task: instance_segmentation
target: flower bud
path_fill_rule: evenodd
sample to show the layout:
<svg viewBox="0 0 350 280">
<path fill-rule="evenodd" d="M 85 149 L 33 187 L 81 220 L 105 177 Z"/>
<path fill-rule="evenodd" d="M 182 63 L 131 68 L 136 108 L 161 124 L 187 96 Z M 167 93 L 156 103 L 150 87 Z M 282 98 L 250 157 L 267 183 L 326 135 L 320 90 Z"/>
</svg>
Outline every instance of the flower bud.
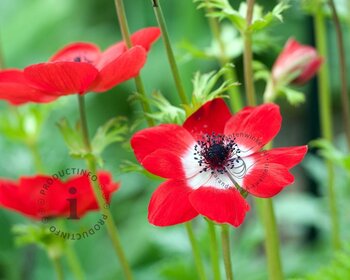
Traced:
<svg viewBox="0 0 350 280">
<path fill-rule="evenodd" d="M 322 58 L 318 54 L 315 48 L 310 46 L 302 45 L 292 38 L 287 41 L 283 50 L 278 57 L 272 68 L 272 78 L 275 85 L 286 85 L 291 83 L 293 84 L 300 85 L 305 83 L 313 77 L 320 67 L 322 63 Z"/>
</svg>

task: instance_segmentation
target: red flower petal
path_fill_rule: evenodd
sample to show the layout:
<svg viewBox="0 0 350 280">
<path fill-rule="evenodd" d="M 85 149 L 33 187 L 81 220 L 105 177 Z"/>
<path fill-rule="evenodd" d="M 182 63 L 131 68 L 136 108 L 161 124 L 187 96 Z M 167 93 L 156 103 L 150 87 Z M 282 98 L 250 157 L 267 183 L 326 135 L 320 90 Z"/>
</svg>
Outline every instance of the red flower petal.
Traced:
<svg viewBox="0 0 350 280">
<path fill-rule="evenodd" d="M 296 147 L 275 148 L 271 150 L 259 152 L 248 157 L 251 158 L 256 162 L 266 162 L 266 160 L 270 163 L 274 163 L 282 165 L 289 169 L 300 163 L 303 159 L 307 152 L 307 146 L 294 146 Z"/>
<path fill-rule="evenodd" d="M 153 174 L 160 176 L 164 178 L 168 178 L 181 179 L 185 177 L 180 157 L 169 151 L 164 149 L 159 149 L 144 158 L 142 162 L 143 167 Z"/>
<path fill-rule="evenodd" d="M 136 32 L 132 34 L 131 39 L 134 46 L 139 45 L 143 47 L 148 52 L 150 48 L 153 43 L 158 39 L 161 34 L 161 30 L 157 27 L 149 27 L 147 28 L 141 29 Z"/>
<path fill-rule="evenodd" d="M 88 62 L 93 64 L 98 60 L 100 56 L 100 52 L 99 47 L 95 45 L 90 43 L 80 42 L 76 42 L 78 43 L 73 43 L 66 46 L 55 54 L 50 60 L 52 62 L 58 61 L 75 62 Z"/>
<path fill-rule="evenodd" d="M 283 50 L 278 57 L 272 68 L 272 76 L 275 83 L 283 82 L 287 81 L 291 83 L 300 85 L 305 83 L 314 76 L 319 68 L 323 61 L 321 57 L 318 54 L 316 49 L 310 46 L 302 45 L 292 38 L 287 41 L 287 42 Z M 294 75 L 298 75 L 296 79 Z M 293 82 L 289 79 L 294 79 Z"/>
<path fill-rule="evenodd" d="M 80 218 L 89 211 L 97 210 L 98 206 L 89 180 L 87 175 L 83 175 L 72 177 L 66 182 L 47 176 L 38 175 L 33 177 L 21 177 L 18 183 L 5 180 L 0 180 L 0 206 L 16 211 L 35 219 L 40 219 L 44 217 L 68 217 L 70 214 L 70 206 L 66 199 L 76 199 L 77 203 L 77 213 Z M 98 172 L 98 180 L 108 203 L 110 200 L 111 194 L 119 188 L 119 184 L 112 182 L 110 173 L 105 172 Z M 77 190 L 72 194 L 69 189 L 73 187 Z"/>
<path fill-rule="evenodd" d="M 100 57 L 96 65 L 97 69 L 101 70 L 104 67 L 115 60 L 127 50 L 126 46 L 125 46 L 124 42 L 120 42 L 116 44 L 111 46 L 104 51 Z"/>
<path fill-rule="evenodd" d="M 279 107 L 274 104 L 266 104 L 253 108 L 249 108 L 240 112 L 230 118 L 225 127 L 225 135 L 234 135 L 236 138 L 235 142 L 237 143 L 242 152 L 243 157 L 244 156 L 251 154 L 261 149 L 262 147 L 273 139 L 279 131 L 281 126 L 282 118 L 279 111 Z"/>
<path fill-rule="evenodd" d="M 158 226 L 168 226 L 186 222 L 196 217 L 198 214 L 193 208 L 189 201 L 188 196 L 193 190 L 185 185 L 184 181 L 174 180 L 170 180 L 161 184 L 156 190 L 153 194 L 149 205 L 148 212 L 148 219 L 151 224 Z"/>
<path fill-rule="evenodd" d="M 50 96 L 45 93 L 30 86 L 24 76 L 23 72 L 19 70 L 14 69 L 12 70 L 4 70 L 0 72 L 0 99 L 6 100 L 14 105 L 20 105 L 28 102 L 45 103 L 55 100 L 58 97 Z"/>
<path fill-rule="evenodd" d="M 68 191 L 65 190 L 62 182 L 58 180 L 53 180 L 50 176 L 38 175 L 33 177 L 21 177 L 18 183 L 18 195 L 17 199 L 20 201 L 26 200 L 26 198 L 30 198 L 25 203 L 27 209 L 33 209 L 29 211 L 34 211 L 34 219 L 40 219 L 46 217 L 54 217 L 66 215 L 69 211 L 64 211 L 64 208 L 67 208 L 67 203 L 66 198 L 68 198 Z M 19 212 L 26 214 L 23 210 Z M 14 208 L 17 209 L 18 206 Z"/>
<path fill-rule="evenodd" d="M 183 126 L 185 128 L 192 134 L 195 139 L 202 139 L 203 134 L 212 134 L 213 132 L 217 134 L 223 133 L 226 122 L 231 118 L 231 114 L 228 108 L 223 99 L 215 99 L 206 103 L 202 106 L 186 120 Z"/>
<path fill-rule="evenodd" d="M 286 43 L 282 51 L 279 55 L 277 59 L 274 64 L 274 68 L 276 64 L 277 65 L 284 65 L 290 56 L 291 54 L 292 56 L 294 52 L 299 50 L 300 48 L 304 48 L 303 47 L 299 42 L 292 38 L 286 42 Z"/>
<path fill-rule="evenodd" d="M 37 212 L 35 207 L 30 207 L 30 201 L 36 201 L 32 196 L 26 196 L 27 200 L 23 199 L 23 196 L 20 195 L 19 189 L 16 183 L 12 181 L 8 180 L 3 180 L 3 178 L 0 182 L 0 206 L 10 210 L 15 210 L 15 211 L 36 219 L 36 212 Z"/>
<path fill-rule="evenodd" d="M 267 198 L 272 197 L 279 193 L 282 189 L 288 185 L 292 184 L 294 181 L 294 177 L 288 172 L 288 168 L 282 165 L 274 163 L 270 163 L 268 160 L 264 162 L 262 161 L 257 162 L 254 166 L 249 169 L 243 180 L 242 187 L 251 194 L 258 197 Z"/>
<path fill-rule="evenodd" d="M 201 214 L 214 221 L 218 223 L 228 223 L 236 227 L 242 224 L 245 217 L 246 213 L 250 209 L 249 205 L 246 201 L 241 195 L 238 190 L 232 187 L 228 189 L 219 189 L 211 187 L 201 187 L 190 194 L 190 201 L 194 208 Z"/>
<path fill-rule="evenodd" d="M 65 183 L 63 188 L 56 194 L 59 196 L 65 201 L 70 198 L 76 198 L 77 202 L 77 213 L 80 218 L 89 211 L 98 210 L 99 207 L 94 194 L 89 177 L 87 176 L 77 176 L 71 178 Z M 97 182 L 102 188 L 103 193 L 107 203 L 111 202 L 110 201 L 111 194 L 119 188 L 119 184 L 112 182 L 110 173 L 105 172 L 99 173 Z M 69 188 L 72 187 L 76 188 L 76 194 L 72 195 L 69 192 Z M 65 209 L 64 213 L 69 213 L 70 211 L 67 203 L 65 203 Z"/>
<path fill-rule="evenodd" d="M 301 85 L 304 84 L 312 78 L 318 70 L 322 64 L 323 63 L 323 59 L 320 57 L 313 59 L 307 66 L 306 66 L 301 74 L 298 78 L 293 81 L 293 84 Z"/>
<path fill-rule="evenodd" d="M 56 95 L 65 95 L 73 93 L 85 93 L 97 76 L 98 72 L 96 68 L 90 64 L 82 62 L 53 62 L 49 63 L 42 63 L 30 66 L 24 69 L 25 76 L 36 86 L 41 89 Z"/>
<path fill-rule="evenodd" d="M 160 29 L 156 27 L 150 27 L 148 28 L 142 29 L 134 33 L 131 37 L 132 42 L 134 47 L 138 45 L 141 46 L 148 52 L 152 44 L 157 40 L 160 35 Z M 100 70 L 105 66 L 115 60 L 127 50 L 127 48 L 124 42 L 118 42 L 105 50 L 102 54 L 97 64 L 97 68 Z"/>
<path fill-rule="evenodd" d="M 125 81 L 138 75 L 139 72 L 145 63 L 146 61 L 146 52 L 144 48 L 137 46 L 126 51 L 115 59 L 115 60 L 106 65 L 100 70 L 100 74 L 91 89 L 96 92 L 102 92 L 108 90 L 121 83 Z"/>
<path fill-rule="evenodd" d="M 165 124 L 154 127 L 145 129 L 134 134 L 131 140 L 131 145 L 138 161 L 142 163 L 146 156 L 150 155 L 155 151 L 160 149 L 164 149 L 180 157 L 189 149 L 192 144 L 193 144 L 194 140 L 188 131 L 182 127 L 178 125 L 172 124 Z"/>
</svg>

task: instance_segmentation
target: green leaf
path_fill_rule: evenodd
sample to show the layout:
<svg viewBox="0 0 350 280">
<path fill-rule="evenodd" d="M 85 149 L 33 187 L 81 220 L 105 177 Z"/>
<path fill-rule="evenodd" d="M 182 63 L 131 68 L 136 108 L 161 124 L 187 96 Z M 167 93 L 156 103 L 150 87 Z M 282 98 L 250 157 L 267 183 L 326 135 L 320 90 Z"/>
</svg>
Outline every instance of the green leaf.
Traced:
<svg viewBox="0 0 350 280">
<path fill-rule="evenodd" d="M 18 247 L 28 245 L 34 244 L 47 251 L 50 257 L 54 258 L 62 256 L 65 248 L 65 242 L 63 238 L 58 238 L 53 234 L 49 230 L 49 229 L 43 226 L 33 225 L 16 225 L 11 229 L 15 235 L 15 243 Z"/>
<path fill-rule="evenodd" d="M 253 64 L 252 64 L 254 72 L 254 79 L 257 80 L 262 80 L 267 82 L 270 78 L 270 72 L 268 68 L 262 63 L 259 61 L 253 61 Z"/>
<path fill-rule="evenodd" d="M 304 103 L 305 101 L 305 94 L 296 90 L 292 89 L 288 87 L 283 87 L 277 90 L 279 95 L 284 95 L 289 103 L 294 106 L 297 106 Z"/>
<path fill-rule="evenodd" d="M 126 118 L 120 117 L 115 117 L 106 122 L 103 126 L 99 127 L 96 133 L 91 142 L 92 149 L 94 156 L 100 156 L 105 149 L 111 144 L 117 142 L 121 142 L 125 141 L 128 131 L 129 131 Z"/>
<path fill-rule="evenodd" d="M 158 176 L 154 175 L 146 170 L 139 164 L 128 160 L 124 160 L 120 166 L 119 166 L 121 173 L 135 173 L 133 172 L 139 173 L 148 177 L 152 179 L 162 179 Z"/>
<path fill-rule="evenodd" d="M 312 274 L 302 277 L 289 279 L 291 280 L 318 280 L 322 279 L 327 280 L 341 280 L 350 279 L 350 244 L 346 244 L 343 249 L 336 252 L 331 263 L 327 265 L 323 264 L 320 270 Z"/>
<path fill-rule="evenodd" d="M 84 158 L 89 155 L 89 151 L 86 150 L 85 144 L 82 135 L 82 131 L 80 126 L 77 122 L 75 129 L 71 126 L 66 118 L 62 118 L 57 124 L 67 146 L 69 150 L 69 154 L 73 157 L 82 158 Z"/>
<path fill-rule="evenodd" d="M 38 138 L 51 107 L 50 105 L 38 106 L 29 104 L 24 106 L 18 107 L 10 107 L 8 112 L 6 114 L 2 114 L 0 118 L 0 131 L 10 139 L 25 142 L 29 144 L 35 143 Z"/>
<path fill-rule="evenodd" d="M 254 7 L 252 23 L 247 29 L 246 19 L 247 5 L 245 2 L 241 2 L 240 6 L 238 10 L 233 9 L 228 0 L 198 0 L 194 2 L 200 2 L 198 8 L 208 8 L 208 16 L 219 18 L 221 20 L 225 18 L 229 19 L 232 23 L 241 33 L 247 32 L 255 32 L 264 29 L 270 25 L 276 20 L 283 21 L 282 14 L 285 10 L 289 8 L 287 1 L 282 1 L 274 7 L 273 11 L 266 13 L 268 14 L 263 15 L 263 8 L 255 3 Z"/>
<path fill-rule="evenodd" d="M 223 58 L 228 59 L 233 59 L 239 57 L 243 52 L 243 40 L 236 29 L 231 25 L 225 24 L 221 26 L 220 40 L 221 40 L 223 46 L 213 37 L 211 44 L 203 50 L 198 48 L 189 42 L 184 40 L 179 46 L 183 49 L 194 58 L 201 59 L 217 59 L 219 60 Z M 224 47 L 224 50 L 221 48 Z"/>
<path fill-rule="evenodd" d="M 310 142 L 310 146 L 316 148 L 318 148 L 321 155 L 322 156 L 327 159 L 331 161 L 335 164 L 341 167 L 349 173 L 350 173 L 350 155 L 344 153 L 338 149 L 329 141 L 325 139 L 318 139 Z"/>
<path fill-rule="evenodd" d="M 212 100 L 216 98 L 227 98 L 225 92 L 229 89 L 234 86 L 238 86 L 240 84 L 235 81 L 228 80 L 224 80 L 219 86 L 215 88 L 219 80 L 229 71 L 231 71 L 234 66 L 233 64 L 227 64 L 218 71 L 214 71 L 207 73 L 203 74 L 196 72 L 193 81 L 193 89 L 192 96 L 191 105 L 184 105 L 187 114 L 190 114 L 196 110 L 202 105 L 208 101 Z"/>
<path fill-rule="evenodd" d="M 206 14 L 209 16 L 214 17 L 221 19 L 228 18 L 234 25 L 239 31 L 243 32 L 246 28 L 246 24 L 245 15 L 239 11 L 234 10 L 230 4 L 227 0 L 197 0 L 194 2 L 201 2 L 198 6 L 199 10 L 201 8 L 206 8 L 210 11 Z"/>
<path fill-rule="evenodd" d="M 249 30 L 254 32 L 257 31 L 264 29 L 270 25 L 276 20 L 283 21 L 282 14 L 284 11 L 290 7 L 287 3 L 287 1 L 281 1 L 280 3 L 275 6 L 273 10 L 262 17 L 258 16 L 254 9 L 254 13 L 253 22 L 248 29 Z"/>
<path fill-rule="evenodd" d="M 177 107 L 173 105 L 158 91 L 154 92 L 149 100 L 151 105 L 153 105 L 156 109 L 157 110 L 153 113 L 149 114 L 146 115 L 161 123 L 172 123 L 181 124 L 184 122 L 186 115 L 184 109 Z"/>
</svg>

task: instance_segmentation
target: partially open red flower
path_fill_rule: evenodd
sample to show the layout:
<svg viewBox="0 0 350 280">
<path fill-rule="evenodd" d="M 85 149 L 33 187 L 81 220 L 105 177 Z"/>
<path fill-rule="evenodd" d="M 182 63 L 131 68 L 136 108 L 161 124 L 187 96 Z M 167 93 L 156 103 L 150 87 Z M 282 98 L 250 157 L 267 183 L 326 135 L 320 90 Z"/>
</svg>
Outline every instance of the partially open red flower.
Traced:
<svg viewBox="0 0 350 280">
<path fill-rule="evenodd" d="M 54 55 L 48 63 L 43 63 L 32 65 L 24 69 L 24 76 L 39 88 L 54 95 L 65 95 L 75 93 L 83 94 L 88 91 L 101 92 L 108 90 L 120 83 L 136 76 L 144 65 L 146 61 L 147 52 L 154 41 L 159 37 L 160 33 L 159 28 L 151 27 L 140 30 L 131 36 L 134 47 L 127 49 L 124 42 L 118 43 L 110 47 L 102 53 L 96 45 L 89 43 L 76 43 L 68 45 Z"/>
<path fill-rule="evenodd" d="M 53 177 L 40 175 L 32 177 L 21 177 L 18 182 L 4 179 L 0 179 L 0 207 L 6 208 L 20 213 L 31 218 L 36 219 L 60 217 L 69 217 L 71 213 L 70 205 L 68 199 L 76 199 L 77 210 L 76 214 L 81 217 L 90 211 L 99 209 L 97 202 L 93 193 L 89 177 L 97 181 L 102 188 L 105 198 L 109 204 L 113 192 L 117 191 L 119 187 L 119 183 L 112 182 L 111 175 L 107 172 L 99 172 L 97 178 L 84 174 L 72 177 L 65 182 Z"/>
<path fill-rule="evenodd" d="M 289 169 L 301 162 L 307 151 L 307 146 L 278 148 L 267 151 L 260 151 L 264 146 L 274 138 L 280 129 L 282 119 L 277 105 L 267 104 L 256 107 L 248 107 L 232 116 L 228 108 L 222 99 L 216 99 L 205 104 L 187 119 L 183 125 L 167 124 L 145 129 L 135 134 L 130 141 L 139 162 L 149 171 L 168 180 L 160 185 L 151 198 L 148 216 L 150 223 L 159 226 L 167 226 L 185 222 L 192 219 L 200 214 L 218 223 L 228 223 L 237 227 L 243 222 L 246 213 L 250 207 L 240 192 L 241 188 L 254 196 L 266 198 L 271 197 L 279 193 L 284 187 L 293 183 L 294 177 L 289 173 Z"/>
<path fill-rule="evenodd" d="M 6 71 L 0 71 L 0 99 L 5 99 L 16 105 L 28 102 L 48 102 L 60 96 L 77 93 L 84 94 L 89 91 L 100 92 L 104 92 L 125 81 L 136 76 L 144 65 L 146 61 L 147 54 L 153 42 L 157 40 L 160 35 L 160 28 L 150 27 L 138 31 L 131 36 L 133 47 L 128 50 L 124 42 L 120 42 L 110 47 L 103 52 L 94 44 L 81 42 L 70 44 L 59 51 L 51 58 L 49 62 L 36 64 L 26 67 L 23 73 L 18 70 L 16 74 L 9 75 Z"/>
<path fill-rule="evenodd" d="M 322 58 L 318 54 L 314 47 L 299 44 L 297 41 L 292 38 L 287 41 L 282 52 L 281 52 L 273 66 L 272 72 L 272 76 L 275 84 L 280 83 L 284 83 L 304 84 L 313 77 L 320 67 L 322 63 Z"/>
</svg>

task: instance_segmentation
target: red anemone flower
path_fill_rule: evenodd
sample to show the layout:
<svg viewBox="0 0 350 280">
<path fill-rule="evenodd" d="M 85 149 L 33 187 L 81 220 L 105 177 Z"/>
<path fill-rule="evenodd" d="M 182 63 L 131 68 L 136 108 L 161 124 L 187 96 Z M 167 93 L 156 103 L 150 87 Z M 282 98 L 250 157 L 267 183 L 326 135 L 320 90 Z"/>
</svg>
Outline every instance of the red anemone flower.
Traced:
<svg viewBox="0 0 350 280">
<path fill-rule="evenodd" d="M 145 129 L 135 134 L 131 140 L 131 145 L 138 160 L 149 172 L 168 179 L 160 185 L 151 198 L 148 216 L 150 223 L 159 226 L 167 226 L 182 223 L 190 220 L 200 214 L 218 223 L 228 223 L 237 227 L 243 222 L 246 213 L 250 208 L 240 191 L 245 191 L 257 197 L 268 198 L 278 194 L 284 187 L 293 183 L 294 177 L 289 173 L 289 169 L 301 162 L 307 151 L 307 146 L 278 148 L 267 151 L 260 151 L 264 146 L 274 138 L 280 129 L 282 119 L 277 105 L 267 104 L 255 107 L 247 107 L 232 116 L 223 99 L 216 99 L 205 104 L 187 119 L 183 125 L 167 124 Z"/>
<path fill-rule="evenodd" d="M 146 62 L 147 54 L 153 42 L 157 40 L 160 35 L 160 28 L 150 27 L 138 31 L 131 36 L 133 47 L 128 49 L 124 42 L 120 42 L 108 48 L 103 52 L 94 44 L 81 42 L 71 44 L 66 46 L 54 55 L 49 62 L 36 64 L 26 67 L 23 74 L 18 70 L 16 75 L 9 76 L 1 72 L 0 73 L 0 99 L 5 99 L 16 105 L 28 102 L 48 102 L 60 96 L 78 93 L 83 95 L 89 91 L 100 92 L 104 92 L 125 81 L 138 75 L 139 72 Z M 28 93 L 26 97 L 25 93 L 25 89 Z M 2 74 L 5 78 L 1 78 Z"/>
<path fill-rule="evenodd" d="M 284 47 L 283 51 L 281 52 L 273 66 L 272 73 L 273 78 L 276 83 L 287 81 L 288 83 L 290 82 L 294 84 L 300 85 L 305 83 L 313 77 L 320 67 L 323 61 L 324 60 L 320 57 L 315 48 L 306 45 L 302 45 L 292 38 L 287 41 Z"/>
<path fill-rule="evenodd" d="M 39 220 L 43 218 L 66 217 L 70 217 L 70 205 L 67 199 L 76 199 L 77 210 L 76 214 L 81 217 L 90 211 L 99 209 L 97 202 L 93 193 L 89 177 L 86 173 L 69 178 L 66 183 L 54 177 L 39 175 L 32 177 L 21 177 L 18 182 L 2 179 L 0 179 L 0 206 L 20 213 L 31 218 Z M 97 178 L 91 177 L 92 180 L 97 180 L 102 189 L 107 202 L 109 203 L 113 192 L 117 191 L 119 187 L 119 183 L 112 182 L 111 175 L 107 172 L 99 172 Z"/>
</svg>

